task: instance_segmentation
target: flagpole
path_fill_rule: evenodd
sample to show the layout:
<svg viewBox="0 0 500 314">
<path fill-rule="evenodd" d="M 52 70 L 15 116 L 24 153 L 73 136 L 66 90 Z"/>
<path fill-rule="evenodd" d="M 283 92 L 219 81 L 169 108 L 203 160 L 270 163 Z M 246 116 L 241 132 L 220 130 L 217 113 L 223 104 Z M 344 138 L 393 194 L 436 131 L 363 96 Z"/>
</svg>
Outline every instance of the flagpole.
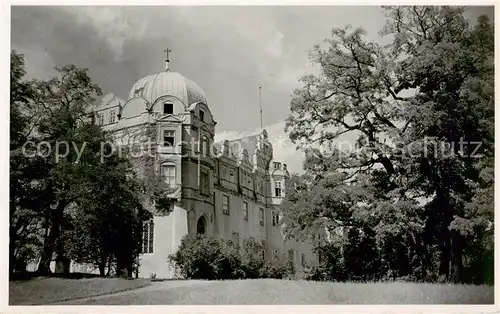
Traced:
<svg viewBox="0 0 500 314">
<path fill-rule="evenodd" d="M 260 113 L 260 123 L 261 131 L 263 130 L 262 113 L 263 112 L 262 109 L 262 98 L 261 91 L 262 87 L 260 85 L 259 88 L 259 97 Z"/>
</svg>

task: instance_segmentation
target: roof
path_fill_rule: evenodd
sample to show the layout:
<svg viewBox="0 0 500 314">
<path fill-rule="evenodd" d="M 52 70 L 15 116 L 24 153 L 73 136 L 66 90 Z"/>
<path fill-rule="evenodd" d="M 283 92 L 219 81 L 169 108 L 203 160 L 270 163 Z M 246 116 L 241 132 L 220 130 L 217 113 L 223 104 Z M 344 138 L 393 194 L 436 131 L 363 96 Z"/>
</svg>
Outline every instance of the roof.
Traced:
<svg viewBox="0 0 500 314">
<path fill-rule="evenodd" d="M 184 104 L 186 108 L 193 103 L 200 102 L 207 104 L 206 96 L 203 90 L 194 82 L 186 78 L 177 72 L 165 71 L 146 76 L 140 79 L 134 84 L 129 93 L 129 99 L 136 97 L 140 97 L 144 99 L 151 105 L 159 98 L 163 96 L 173 96 L 179 99 Z"/>
</svg>

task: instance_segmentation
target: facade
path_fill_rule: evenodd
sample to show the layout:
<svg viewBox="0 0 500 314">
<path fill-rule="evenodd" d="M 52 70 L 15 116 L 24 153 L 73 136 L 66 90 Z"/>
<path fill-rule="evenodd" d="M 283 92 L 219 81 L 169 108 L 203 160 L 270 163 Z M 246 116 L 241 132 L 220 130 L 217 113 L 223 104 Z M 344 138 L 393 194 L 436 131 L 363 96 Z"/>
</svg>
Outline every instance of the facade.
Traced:
<svg viewBox="0 0 500 314">
<path fill-rule="evenodd" d="M 216 122 L 209 108 L 207 99 L 203 91 L 197 84 L 178 73 L 169 71 L 167 66 L 167 70 L 142 78 L 133 85 L 126 102 L 109 93 L 103 96 L 95 111 L 95 121 L 113 134 L 117 147 L 150 140 L 156 169 L 172 189 L 171 198 L 176 201 L 170 214 L 154 213 L 154 218 L 144 226 L 142 254 L 140 258 L 139 277 L 175 278 L 174 270 L 167 262 L 168 255 L 174 253 L 184 235 L 197 233 L 233 241 L 243 245 L 244 241 L 251 238 L 263 244 L 265 249 L 261 257 L 267 260 L 279 258 L 293 261 L 296 269 L 299 273 L 306 264 L 316 259 L 310 244 L 285 241 L 278 221 L 280 215 L 279 206 L 286 192 L 289 175 L 286 165 L 273 159 L 273 148 L 265 130 L 258 134 L 237 140 L 214 143 Z M 136 173 L 142 174 L 141 164 L 136 164 Z"/>
</svg>

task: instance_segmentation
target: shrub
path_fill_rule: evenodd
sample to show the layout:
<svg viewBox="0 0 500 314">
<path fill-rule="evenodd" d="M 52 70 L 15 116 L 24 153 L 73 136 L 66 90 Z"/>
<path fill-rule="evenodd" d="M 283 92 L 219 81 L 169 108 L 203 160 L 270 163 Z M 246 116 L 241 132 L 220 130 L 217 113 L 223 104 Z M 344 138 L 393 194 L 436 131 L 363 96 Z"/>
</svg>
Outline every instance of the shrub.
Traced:
<svg viewBox="0 0 500 314">
<path fill-rule="evenodd" d="M 196 236 L 187 236 L 182 239 L 181 244 L 177 252 L 169 256 L 168 261 L 172 263 L 183 277 L 189 279 L 207 279 L 211 280 L 218 279 L 268 278 L 283 279 L 287 274 L 287 268 L 278 261 L 269 262 L 262 259 L 262 254 L 263 246 L 253 240 L 246 241 L 241 254 L 239 248 L 230 241 L 225 241 L 218 238 L 208 238 L 198 235 Z"/>
<path fill-rule="evenodd" d="M 207 238 L 199 235 L 183 237 L 179 249 L 176 253 L 169 256 L 169 260 L 179 271 L 182 276 L 189 279 L 232 279 L 241 278 L 244 276 L 237 248 L 231 242 L 227 242 L 221 239 Z"/>
<path fill-rule="evenodd" d="M 340 249 L 337 245 L 333 244 L 322 246 L 315 249 L 316 253 L 320 256 L 321 260 L 320 262 L 311 266 L 306 276 L 306 280 L 323 281 L 346 281 L 346 269 L 345 271 L 342 255 Z"/>
<path fill-rule="evenodd" d="M 260 277 L 258 278 L 265 278 L 282 279 L 288 275 L 286 267 L 279 262 L 265 262 L 260 271 Z"/>
</svg>

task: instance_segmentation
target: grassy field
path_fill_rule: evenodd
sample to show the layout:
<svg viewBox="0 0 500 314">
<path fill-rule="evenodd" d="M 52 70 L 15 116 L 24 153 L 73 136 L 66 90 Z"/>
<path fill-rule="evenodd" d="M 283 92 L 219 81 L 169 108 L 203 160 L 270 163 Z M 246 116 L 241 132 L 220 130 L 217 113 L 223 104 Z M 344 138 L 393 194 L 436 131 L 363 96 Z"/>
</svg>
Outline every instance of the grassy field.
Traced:
<svg viewBox="0 0 500 314">
<path fill-rule="evenodd" d="M 358 304 L 494 304 L 494 290 L 492 286 L 447 285 L 429 284 L 403 283 L 330 283 L 263 279 L 265 280 L 206 281 L 169 281 L 154 283 L 144 288 L 117 294 L 66 302 L 65 304 L 108 305 L 164 305 L 183 304 L 187 305 L 214 304 Z"/>
<path fill-rule="evenodd" d="M 32 278 L 34 279 L 23 281 L 13 281 L 9 282 L 9 305 L 34 305 L 47 304 L 69 300 L 112 293 L 134 289 L 150 284 L 149 280 L 141 279 L 130 280 L 122 279 L 105 279 L 101 278 L 81 279 L 43 278 Z"/>
</svg>

